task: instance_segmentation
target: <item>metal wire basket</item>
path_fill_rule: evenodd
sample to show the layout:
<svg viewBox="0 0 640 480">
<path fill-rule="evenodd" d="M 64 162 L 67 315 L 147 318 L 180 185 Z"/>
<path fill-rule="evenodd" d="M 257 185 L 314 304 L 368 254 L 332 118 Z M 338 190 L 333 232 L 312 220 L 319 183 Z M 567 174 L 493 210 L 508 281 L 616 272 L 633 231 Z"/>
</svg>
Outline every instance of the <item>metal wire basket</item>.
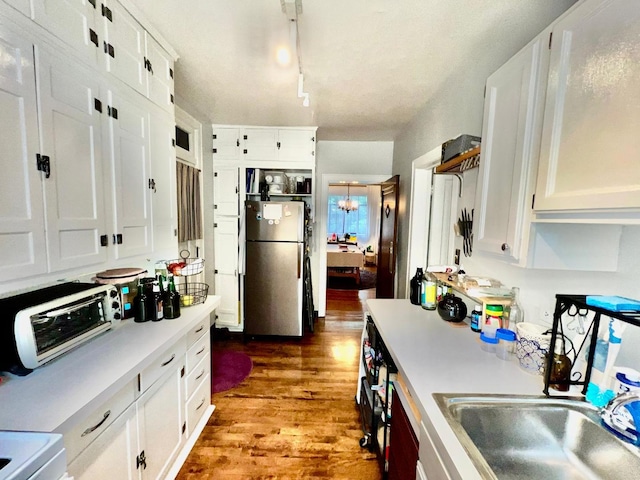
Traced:
<svg viewBox="0 0 640 480">
<path fill-rule="evenodd" d="M 190 253 L 187 249 L 180 252 L 181 258 L 177 259 L 165 260 L 168 272 L 172 273 L 175 276 L 188 276 L 200 274 L 204 269 L 204 259 L 195 257 L 190 257 Z"/>
<path fill-rule="evenodd" d="M 196 282 L 192 283 L 182 283 L 175 286 L 180 296 L 181 307 L 187 307 L 199 304 L 204 303 L 208 294 L 209 284 Z"/>
</svg>

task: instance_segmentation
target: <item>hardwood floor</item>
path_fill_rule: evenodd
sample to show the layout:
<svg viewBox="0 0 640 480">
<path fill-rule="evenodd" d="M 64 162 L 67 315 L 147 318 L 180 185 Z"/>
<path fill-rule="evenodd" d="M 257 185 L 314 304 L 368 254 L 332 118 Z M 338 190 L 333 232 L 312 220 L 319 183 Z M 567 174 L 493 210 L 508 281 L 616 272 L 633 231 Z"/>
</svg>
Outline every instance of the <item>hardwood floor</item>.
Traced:
<svg viewBox="0 0 640 480">
<path fill-rule="evenodd" d="M 375 297 L 375 290 L 328 290 L 326 318 L 317 320 L 314 334 L 307 334 L 300 340 L 254 340 L 245 344 L 237 337 L 214 339 L 211 347 L 245 351 L 253 359 L 253 369 L 249 377 L 236 388 L 212 396 L 216 409 L 180 472 L 178 479 L 220 480 L 261 479 L 324 479 L 377 480 L 381 478 L 378 462 L 374 454 L 360 447 L 358 442 L 362 435 L 359 412 L 354 401 L 358 376 L 360 341 L 366 299 Z"/>
</svg>

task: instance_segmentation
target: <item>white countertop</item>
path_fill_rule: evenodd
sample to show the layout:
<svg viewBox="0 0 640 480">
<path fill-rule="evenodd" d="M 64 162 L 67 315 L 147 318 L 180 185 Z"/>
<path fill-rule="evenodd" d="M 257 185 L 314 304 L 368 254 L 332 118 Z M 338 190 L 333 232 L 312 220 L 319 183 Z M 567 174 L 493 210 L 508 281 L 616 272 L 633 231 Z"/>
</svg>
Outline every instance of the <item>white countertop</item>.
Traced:
<svg viewBox="0 0 640 480">
<path fill-rule="evenodd" d="M 123 321 L 114 328 L 47 364 L 36 369 L 24 378 L 6 374 L 0 386 L 0 430 L 20 430 L 46 432 L 63 432 L 76 414 L 83 415 L 91 412 L 127 383 L 132 381 L 140 371 L 151 364 L 155 358 L 161 354 L 216 308 L 220 302 L 220 296 L 209 296 L 205 303 L 182 309 L 179 319 L 156 322 L 136 323 L 131 319 Z"/>
<path fill-rule="evenodd" d="M 432 393 L 481 393 L 543 395 L 543 376 L 529 374 L 520 369 L 516 359 L 504 362 L 494 354 L 481 350 L 479 335 L 470 330 L 468 324 L 452 324 L 442 320 L 436 311 L 427 311 L 416 305 L 412 305 L 409 300 L 375 299 L 367 301 L 368 309 L 381 336 L 420 411 L 424 423 L 439 451 L 447 468 L 455 468 L 460 478 L 469 479 L 481 478 L 433 398 Z"/>
</svg>

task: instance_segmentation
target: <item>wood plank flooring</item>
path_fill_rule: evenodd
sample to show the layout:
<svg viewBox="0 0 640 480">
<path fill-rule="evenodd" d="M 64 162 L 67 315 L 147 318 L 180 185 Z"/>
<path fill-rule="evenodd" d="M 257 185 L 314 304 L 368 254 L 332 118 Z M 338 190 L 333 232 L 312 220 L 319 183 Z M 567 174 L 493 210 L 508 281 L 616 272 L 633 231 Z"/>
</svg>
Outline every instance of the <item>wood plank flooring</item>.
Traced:
<svg viewBox="0 0 640 480">
<path fill-rule="evenodd" d="M 354 401 L 358 376 L 360 341 L 366 299 L 375 297 L 375 289 L 361 291 L 349 290 L 328 290 L 326 318 L 317 320 L 315 334 L 307 334 L 302 340 L 252 340 L 245 344 L 238 337 L 214 338 L 211 348 L 223 348 L 246 352 L 253 359 L 253 369 L 249 377 L 238 387 L 212 396 L 216 409 L 177 477 L 179 480 L 312 479 L 379 480 L 381 476 L 376 456 L 359 446 L 358 442 L 362 435 L 359 412 Z"/>
</svg>

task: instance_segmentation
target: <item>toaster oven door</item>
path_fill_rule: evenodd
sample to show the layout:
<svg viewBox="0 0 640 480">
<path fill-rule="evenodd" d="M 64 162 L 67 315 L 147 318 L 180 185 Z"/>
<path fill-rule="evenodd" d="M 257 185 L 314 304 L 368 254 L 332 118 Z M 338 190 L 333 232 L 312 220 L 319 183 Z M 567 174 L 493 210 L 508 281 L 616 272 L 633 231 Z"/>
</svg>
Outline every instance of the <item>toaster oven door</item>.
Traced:
<svg viewBox="0 0 640 480">
<path fill-rule="evenodd" d="M 19 358 L 24 367 L 33 369 L 111 328 L 111 324 L 105 313 L 106 294 L 100 293 L 66 304 L 40 312 L 23 315 L 18 314 L 16 318 L 16 344 Z"/>
</svg>

